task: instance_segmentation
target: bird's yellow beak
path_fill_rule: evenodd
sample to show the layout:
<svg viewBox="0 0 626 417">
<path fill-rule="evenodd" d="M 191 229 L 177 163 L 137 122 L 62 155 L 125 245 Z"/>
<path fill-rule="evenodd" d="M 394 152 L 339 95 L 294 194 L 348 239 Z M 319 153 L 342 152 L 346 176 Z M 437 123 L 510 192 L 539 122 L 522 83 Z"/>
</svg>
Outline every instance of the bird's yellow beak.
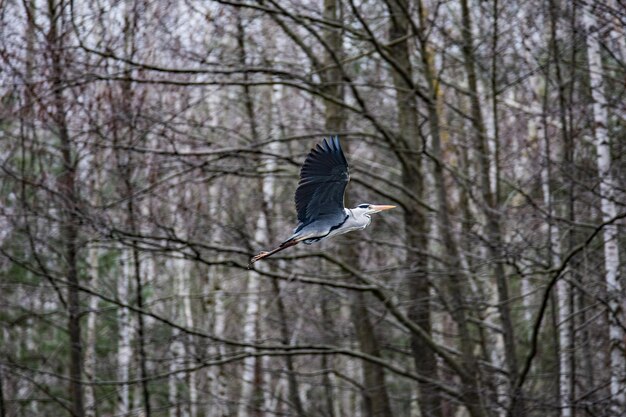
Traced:
<svg viewBox="0 0 626 417">
<path fill-rule="evenodd" d="M 379 212 L 395 208 L 397 207 L 394 205 L 371 205 L 370 208 L 375 212 Z"/>
</svg>

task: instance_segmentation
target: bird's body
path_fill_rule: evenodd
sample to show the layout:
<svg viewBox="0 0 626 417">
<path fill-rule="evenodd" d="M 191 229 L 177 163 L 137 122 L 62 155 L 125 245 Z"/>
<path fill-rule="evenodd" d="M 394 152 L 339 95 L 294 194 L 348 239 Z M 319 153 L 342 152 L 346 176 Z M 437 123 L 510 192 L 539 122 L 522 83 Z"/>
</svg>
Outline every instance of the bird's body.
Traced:
<svg viewBox="0 0 626 417">
<path fill-rule="evenodd" d="M 340 145 L 338 137 L 333 137 L 329 141 L 325 140 L 310 151 L 301 170 L 299 184 L 295 194 L 295 200 L 299 223 L 292 236 L 275 249 L 268 252 L 262 252 L 251 259 L 250 264 L 301 242 L 311 244 L 341 234 L 357 230 L 362 230 L 370 224 L 371 220 L 370 214 L 396 207 L 389 205 L 381 205 L 361 204 L 354 208 L 350 209 L 344 207 L 344 199 L 345 189 L 349 181 L 349 170 L 347 162 Z"/>
<path fill-rule="evenodd" d="M 322 219 L 301 227 L 297 227 L 294 231 L 294 235 L 290 239 L 301 237 L 312 236 L 309 238 L 305 238 L 302 243 L 311 244 L 321 240 L 352 231 L 361 230 L 368 226 L 371 221 L 370 217 L 365 215 L 363 209 L 344 209 L 344 217 L 340 222 L 330 220 Z"/>
</svg>

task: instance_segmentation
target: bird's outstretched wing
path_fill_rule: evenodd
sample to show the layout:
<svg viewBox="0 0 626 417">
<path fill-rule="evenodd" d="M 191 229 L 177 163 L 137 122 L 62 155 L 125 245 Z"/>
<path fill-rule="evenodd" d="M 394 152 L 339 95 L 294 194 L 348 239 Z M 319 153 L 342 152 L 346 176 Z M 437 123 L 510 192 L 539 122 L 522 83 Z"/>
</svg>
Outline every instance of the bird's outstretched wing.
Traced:
<svg viewBox="0 0 626 417">
<path fill-rule="evenodd" d="M 349 180 L 349 171 L 348 164 L 340 145 L 339 139 L 336 135 L 328 140 L 326 139 L 311 150 L 306 159 L 300 173 L 300 181 L 295 194 L 295 200 L 298 220 L 303 225 L 324 217 L 344 216 L 344 193 Z"/>
</svg>

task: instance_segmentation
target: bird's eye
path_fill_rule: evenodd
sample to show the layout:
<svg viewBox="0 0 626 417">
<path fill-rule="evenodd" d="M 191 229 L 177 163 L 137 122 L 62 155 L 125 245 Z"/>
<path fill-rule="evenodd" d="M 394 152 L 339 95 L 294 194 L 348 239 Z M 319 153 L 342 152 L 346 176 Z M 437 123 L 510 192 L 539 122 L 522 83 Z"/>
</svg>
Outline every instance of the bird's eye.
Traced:
<svg viewBox="0 0 626 417">
<path fill-rule="evenodd" d="M 357 207 L 365 209 L 369 207 L 369 204 L 361 204 Z"/>
</svg>

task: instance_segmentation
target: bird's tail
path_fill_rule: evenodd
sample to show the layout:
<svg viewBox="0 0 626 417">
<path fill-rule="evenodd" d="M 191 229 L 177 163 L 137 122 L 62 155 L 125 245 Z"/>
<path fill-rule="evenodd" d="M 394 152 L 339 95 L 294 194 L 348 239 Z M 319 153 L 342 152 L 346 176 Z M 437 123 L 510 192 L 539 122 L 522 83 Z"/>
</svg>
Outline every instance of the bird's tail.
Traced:
<svg viewBox="0 0 626 417">
<path fill-rule="evenodd" d="M 280 244 L 280 246 L 268 252 L 265 251 L 261 252 L 252 258 L 251 259 L 248 265 L 249 269 L 252 265 L 252 264 L 260 260 L 268 257 L 276 253 L 292 246 L 294 246 L 301 242 L 305 238 L 292 238 Z"/>
</svg>

